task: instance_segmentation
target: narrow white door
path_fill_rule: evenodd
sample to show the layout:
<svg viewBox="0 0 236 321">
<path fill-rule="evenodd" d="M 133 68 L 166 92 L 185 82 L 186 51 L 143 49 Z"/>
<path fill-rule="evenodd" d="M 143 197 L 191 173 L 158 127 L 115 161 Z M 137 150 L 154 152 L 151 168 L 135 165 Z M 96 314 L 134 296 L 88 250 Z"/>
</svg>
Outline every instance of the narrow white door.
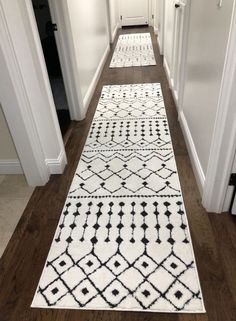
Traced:
<svg viewBox="0 0 236 321">
<path fill-rule="evenodd" d="M 143 25 L 148 25 L 149 9 L 149 0 L 120 0 L 120 8 L 121 24 L 122 26 Z"/>
<path fill-rule="evenodd" d="M 174 29 L 173 50 L 172 65 L 173 63 L 172 75 L 174 95 L 177 102 L 177 105 L 179 105 L 179 98 L 181 90 L 181 86 L 182 70 L 181 66 L 183 58 L 183 51 L 185 50 L 183 44 L 186 30 L 185 26 L 185 22 L 187 13 L 186 7 L 187 9 L 187 1 L 185 0 L 179 0 L 181 1 L 176 0 L 175 3 L 175 16 Z M 189 4 L 190 0 L 189 2 L 188 0 L 188 6 Z"/>
<path fill-rule="evenodd" d="M 182 93 L 183 87 L 182 89 L 183 75 L 184 55 L 186 50 L 187 40 L 186 36 L 187 34 L 188 21 L 189 17 L 190 0 L 167 0 L 164 2 L 165 6 L 165 24 L 164 47 L 164 61 L 170 84 L 170 86 L 172 89 L 177 107 L 181 106 Z"/>
</svg>

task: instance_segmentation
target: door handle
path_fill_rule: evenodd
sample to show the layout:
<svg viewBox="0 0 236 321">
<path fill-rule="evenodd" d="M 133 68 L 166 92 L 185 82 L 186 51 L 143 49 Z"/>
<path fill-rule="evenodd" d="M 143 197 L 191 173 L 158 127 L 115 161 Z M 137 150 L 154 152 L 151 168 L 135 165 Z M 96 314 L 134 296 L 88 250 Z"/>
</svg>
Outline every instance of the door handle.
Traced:
<svg viewBox="0 0 236 321">
<path fill-rule="evenodd" d="M 175 3 L 175 8 L 177 9 L 181 7 L 185 7 L 186 5 L 184 2 L 180 1 L 179 1 Z"/>
</svg>

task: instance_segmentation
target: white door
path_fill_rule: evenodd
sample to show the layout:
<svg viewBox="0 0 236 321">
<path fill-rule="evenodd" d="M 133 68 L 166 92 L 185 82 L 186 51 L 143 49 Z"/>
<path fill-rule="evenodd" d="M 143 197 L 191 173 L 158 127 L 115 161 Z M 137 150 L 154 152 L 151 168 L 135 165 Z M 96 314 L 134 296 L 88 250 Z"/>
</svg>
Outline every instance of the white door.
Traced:
<svg viewBox="0 0 236 321">
<path fill-rule="evenodd" d="M 123 26 L 144 25 L 148 25 L 149 9 L 149 0 L 120 0 L 120 7 L 121 25 Z"/>
<path fill-rule="evenodd" d="M 78 75 L 74 67 L 75 64 L 74 59 L 74 55 L 70 52 L 72 52 L 72 47 L 71 38 L 67 34 L 72 31 L 68 28 L 69 22 L 69 13 L 67 9 L 67 5 L 66 1 L 48 0 L 49 7 L 53 23 L 56 23 L 58 29 L 55 33 L 55 37 L 59 56 L 63 77 L 69 108 L 71 120 L 81 120 L 85 117 L 84 110 L 83 101 L 80 89 L 78 83 Z"/>
<path fill-rule="evenodd" d="M 181 104 L 182 95 L 183 87 L 182 89 L 183 77 L 184 54 L 186 50 L 187 38 L 187 29 L 189 16 L 190 0 L 165 0 L 165 26 L 164 43 L 164 47 L 165 65 L 169 80 L 174 96 L 178 108 Z"/>
</svg>

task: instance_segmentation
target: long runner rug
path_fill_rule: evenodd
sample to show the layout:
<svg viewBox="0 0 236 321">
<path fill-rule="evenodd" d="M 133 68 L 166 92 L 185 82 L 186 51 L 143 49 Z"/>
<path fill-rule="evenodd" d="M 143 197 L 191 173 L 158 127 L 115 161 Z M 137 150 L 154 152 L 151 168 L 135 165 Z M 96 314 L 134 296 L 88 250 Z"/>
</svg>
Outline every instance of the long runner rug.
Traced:
<svg viewBox="0 0 236 321">
<path fill-rule="evenodd" d="M 120 35 L 117 42 L 110 65 L 110 68 L 130 67 L 139 66 L 145 66 L 156 65 L 156 62 L 153 49 L 151 37 L 150 33 L 137 33 L 133 34 L 128 34 Z"/>
<path fill-rule="evenodd" d="M 62 213 L 48 257 L 32 304 L 33 307 L 75 309 L 106 309 L 140 311 L 204 313 L 204 306 L 181 191 L 160 84 L 149 84 L 104 86 L 94 119 Z"/>
</svg>

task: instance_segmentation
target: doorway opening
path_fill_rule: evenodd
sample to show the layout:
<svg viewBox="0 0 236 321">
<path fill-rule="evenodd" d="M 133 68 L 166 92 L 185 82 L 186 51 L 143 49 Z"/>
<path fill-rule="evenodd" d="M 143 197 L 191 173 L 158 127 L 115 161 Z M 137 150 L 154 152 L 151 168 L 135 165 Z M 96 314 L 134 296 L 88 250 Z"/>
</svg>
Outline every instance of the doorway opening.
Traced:
<svg viewBox="0 0 236 321">
<path fill-rule="evenodd" d="M 42 47 L 45 60 L 50 83 L 55 105 L 60 127 L 63 138 L 69 128 L 71 121 L 65 87 L 61 68 L 56 40 L 54 32 L 57 30 L 57 26 L 54 24 L 52 22 L 48 0 L 32 0 L 33 7 Z"/>
</svg>

